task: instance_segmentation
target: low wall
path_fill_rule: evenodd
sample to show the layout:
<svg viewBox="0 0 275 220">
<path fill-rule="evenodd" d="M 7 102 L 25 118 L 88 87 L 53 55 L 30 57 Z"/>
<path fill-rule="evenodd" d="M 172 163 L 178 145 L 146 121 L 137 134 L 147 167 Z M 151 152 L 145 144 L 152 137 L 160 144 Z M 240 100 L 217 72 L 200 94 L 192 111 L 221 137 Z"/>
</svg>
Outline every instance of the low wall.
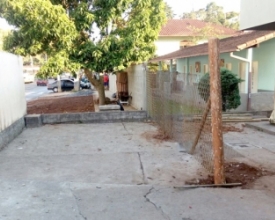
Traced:
<svg viewBox="0 0 275 220">
<path fill-rule="evenodd" d="M 14 139 L 22 132 L 25 127 L 25 122 L 23 117 L 16 121 L 11 125 L 2 131 L 0 133 L 0 150 L 4 147 Z"/>
<path fill-rule="evenodd" d="M 44 124 L 49 124 L 72 123 L 102 123 L 125 122 L 133 122 L 146 121 L 147 119 L 147 112 L 145 111 L 106 111 L 102 112 L 98 112 L 76 113 L 70 113 L 54 114 L 32 115 L 28 115 L 25 117 L 26 121 L 26 126 L 27 128 L 38 127 Z"/>
<path fill-rule="evenodd" d="M 251 96 L 251 110 L 256 111 L 272 111 L 274 107 L 274 92 L 260 92 L 256 93 L 252 93 Z"/>
</svg>

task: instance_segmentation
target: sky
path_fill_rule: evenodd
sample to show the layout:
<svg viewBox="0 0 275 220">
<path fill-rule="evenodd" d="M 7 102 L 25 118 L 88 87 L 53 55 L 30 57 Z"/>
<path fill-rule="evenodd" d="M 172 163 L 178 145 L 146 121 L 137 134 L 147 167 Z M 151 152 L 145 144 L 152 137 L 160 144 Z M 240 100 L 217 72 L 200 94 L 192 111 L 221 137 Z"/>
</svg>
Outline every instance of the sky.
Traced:
<svg viewBox="0 0 275 220">
<path fill-rule="evenodd" d="M 179 15 L 180 15 L 184 12 L 189 12 L 193 10 L 191 9 L 197 10 L 205 7 L 208 3 L 213 2 L 215 2 L 218 6 L 222 6 L 223 7 L 225 12 L 230 11 L 240 12 L 240 0 L 164 0 L 168 5 L 172 7 L 174 14 Z M 175 17 L 178 18 L 178 16 Z"/>
<path fill-rule="evenodd" d="M 216 4 L 223 7 L 225 11 L 234 11 L 239 12 L 240 10 L 240 0 L 163 0 L 167 2 L 169 6 L 171 6 L 174 12 L 177 16 L 175 17 L 177 18 L 184 12 L 189 12 L 193 10 L 191 9 L 197 10 L 201 8 L 204 8 L 208 3 L 212 2 L 216 2 Z M 0 28 L 3 29 L 10 29 L 9 25 L 2 19 L 0 19 Z"/>
</svg>

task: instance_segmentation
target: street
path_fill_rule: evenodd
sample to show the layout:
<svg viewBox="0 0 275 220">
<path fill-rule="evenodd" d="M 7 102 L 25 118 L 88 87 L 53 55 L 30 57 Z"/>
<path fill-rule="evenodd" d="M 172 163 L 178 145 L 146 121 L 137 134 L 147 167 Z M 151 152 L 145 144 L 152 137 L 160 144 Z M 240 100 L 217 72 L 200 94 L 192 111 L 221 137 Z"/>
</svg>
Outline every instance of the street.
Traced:
<svg viewBox="0 0 275 220">
<path fill-rule="evenodd" d="M 47 94 L 54 93 L 50 90 L 47 90 L 47 86 L 37 86 L 35 82 L 33 83 L 25 84 L 25 93 L 26 101 L 34 100 L 35 99 L 39 97 L 43 96 Z"/>
</svg>

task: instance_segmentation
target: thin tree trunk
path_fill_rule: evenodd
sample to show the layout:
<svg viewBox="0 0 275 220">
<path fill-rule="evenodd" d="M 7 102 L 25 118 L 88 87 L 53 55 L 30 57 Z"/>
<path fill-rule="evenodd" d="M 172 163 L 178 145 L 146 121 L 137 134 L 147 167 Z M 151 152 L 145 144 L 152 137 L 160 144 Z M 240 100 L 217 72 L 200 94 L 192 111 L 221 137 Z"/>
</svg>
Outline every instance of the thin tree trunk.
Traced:
<svg viewBox="0 0 275 220">
<path fill-rule="evenodd" d="M 88 79 L 95 88 L 97 90 L 99 98 L 99 105 L 104 105 L 105 103 L 105 93 L 103 81 L 103 77 L 100 77 L 99 80 L 94 78 L 92 72 L 90 70 L 86 69 L 84 69 L 85 74 Z"/>
</svg>

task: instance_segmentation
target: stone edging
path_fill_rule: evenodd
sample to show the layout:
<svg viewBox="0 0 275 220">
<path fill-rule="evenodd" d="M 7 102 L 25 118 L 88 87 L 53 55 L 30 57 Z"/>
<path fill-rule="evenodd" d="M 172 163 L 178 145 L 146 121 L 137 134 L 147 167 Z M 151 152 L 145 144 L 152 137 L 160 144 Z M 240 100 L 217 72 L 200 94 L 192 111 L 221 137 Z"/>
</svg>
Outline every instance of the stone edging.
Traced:
<svg viewBox="0 0 275 220">
<path fill-rule="evenodd" d="M 23 130 L 25 126 L 24 117 L 22 117 L 16 121 L 11 125 L 2 131 L 0 133 L 0 151 L 3 148 L 20 134 Z"/>
<path fill-rule="evenodd" d="M 143 121 L 147 120 L 147 111 L 107 111 L 103 112 L 95 112 L 75 113 L 45 114 L 25 115 L 26 128 L 38 127 L 44 124 L 49 124 L 72 123 L 97 123 L 120 122 L 134 122 Z"/>
</svg>

